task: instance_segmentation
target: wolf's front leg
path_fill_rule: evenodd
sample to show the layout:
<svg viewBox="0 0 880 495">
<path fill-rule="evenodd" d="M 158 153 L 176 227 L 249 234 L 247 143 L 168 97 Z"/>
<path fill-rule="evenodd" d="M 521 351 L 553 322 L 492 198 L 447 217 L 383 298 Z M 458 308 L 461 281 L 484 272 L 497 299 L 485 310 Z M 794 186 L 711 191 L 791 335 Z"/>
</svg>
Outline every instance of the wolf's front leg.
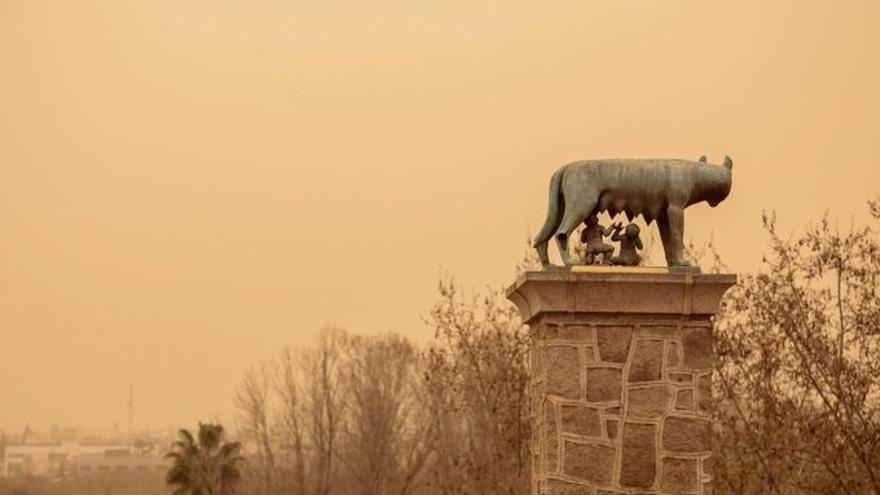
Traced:
<svg viewBox="0 0 880 495">
<path fill-rule="evenodd" d="M 670 205 L 664 218 L 660 219 L 659 226 L 666 256 L 668 266 L 691 266 L 691 263 L 684 257 L 683 248 L 684 224 L 684 208 Z"/>
</svg>

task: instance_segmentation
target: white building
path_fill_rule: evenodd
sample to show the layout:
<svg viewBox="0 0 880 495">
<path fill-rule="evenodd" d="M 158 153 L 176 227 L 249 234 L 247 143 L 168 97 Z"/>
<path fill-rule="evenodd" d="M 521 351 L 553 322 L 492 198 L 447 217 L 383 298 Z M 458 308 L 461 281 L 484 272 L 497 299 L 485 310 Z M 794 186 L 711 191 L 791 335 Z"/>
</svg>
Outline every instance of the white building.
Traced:
<svg viewBox="0 0 880 495">
<path fill-rule="evenodd" d="M 4 452 L 0 469 L 0 475 L 7 477 L 27 474 L 41 476 L 80 475 L 112 471 L 141 471 L 167 469 L 169 462 L 162 458 L 135 455 L 131 447 L 122 445 L 83 445 L 75 441 L 56 444 L 41 444 L 7 445 Z"/>
</svg>

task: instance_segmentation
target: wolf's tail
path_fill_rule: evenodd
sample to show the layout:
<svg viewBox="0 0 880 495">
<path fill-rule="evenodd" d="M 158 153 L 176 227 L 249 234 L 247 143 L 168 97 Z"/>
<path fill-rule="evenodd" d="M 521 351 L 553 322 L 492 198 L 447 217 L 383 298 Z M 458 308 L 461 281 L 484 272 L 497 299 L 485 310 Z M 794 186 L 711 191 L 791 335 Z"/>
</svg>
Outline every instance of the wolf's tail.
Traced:
<svg viewBox="0 0 880 495">
<path fill-rule="evenodd" d="M 565 167 L 562 167 L 554 173 L 551 179 L 549 187 L 549 195 L 548 210 L 544 225 L 534 240 L 533 247 L 536 247 L 548 241 L 552 236 L 560 224 L 564 210 L 564 198 L 561 192 L 561 184 Z"/>
</svg>

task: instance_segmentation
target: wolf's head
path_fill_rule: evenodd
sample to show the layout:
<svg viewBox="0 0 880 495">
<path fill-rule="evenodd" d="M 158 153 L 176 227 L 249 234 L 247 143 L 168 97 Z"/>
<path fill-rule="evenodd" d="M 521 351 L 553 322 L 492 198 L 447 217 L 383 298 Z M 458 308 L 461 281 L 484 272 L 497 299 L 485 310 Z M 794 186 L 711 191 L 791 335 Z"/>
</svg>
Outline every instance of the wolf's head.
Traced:
<svg viewBox="0 0 880 495">
<path fill-rule="evenodd" d="M 732 183 L 732 172 L 733 162 L 729 156 L 726 156 L 722 165 L 717 165 L 706 163 L 702 160 L 697 166 L 696 176 L 694 178 L 694 188 L 691 200 L 691 203 L 705 201 L 713 208 L 726 199 L 730 191 Z"/>
</svg>

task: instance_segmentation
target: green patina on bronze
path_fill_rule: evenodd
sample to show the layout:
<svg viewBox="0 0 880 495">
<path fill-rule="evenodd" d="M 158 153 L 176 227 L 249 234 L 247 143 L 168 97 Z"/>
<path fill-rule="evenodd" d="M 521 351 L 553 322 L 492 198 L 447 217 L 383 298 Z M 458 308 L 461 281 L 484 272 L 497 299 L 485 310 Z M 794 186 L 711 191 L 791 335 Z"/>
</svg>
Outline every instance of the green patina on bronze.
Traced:
<svg viewBox="0 0 880 495">
<path fill-rule="evenodd" d="M 568 249 L 568 240 L 575 228 L 591 215 L 607 211 L 612 217 L 619 213 L 625 213 L 630 220 L 641 214 L 650 225 L 656 219 L 668 266 L 690 266 L 683 254 L 684 208 L 703 201 L 714 207 L 729 195 L 732 179 L 732 160 L 726 156 L 723 165 L 710 164 L 703 157 L 697 161 L 670 159 L 616 159 L 576 161 L 562 167 L 551 177 L 547 218 L 534 243 L 543 265 L 549 266 L 547 247 L 550 239 L 555 236 L 564 264 L 569 265 L 577 264 Z"/>
</svg>

